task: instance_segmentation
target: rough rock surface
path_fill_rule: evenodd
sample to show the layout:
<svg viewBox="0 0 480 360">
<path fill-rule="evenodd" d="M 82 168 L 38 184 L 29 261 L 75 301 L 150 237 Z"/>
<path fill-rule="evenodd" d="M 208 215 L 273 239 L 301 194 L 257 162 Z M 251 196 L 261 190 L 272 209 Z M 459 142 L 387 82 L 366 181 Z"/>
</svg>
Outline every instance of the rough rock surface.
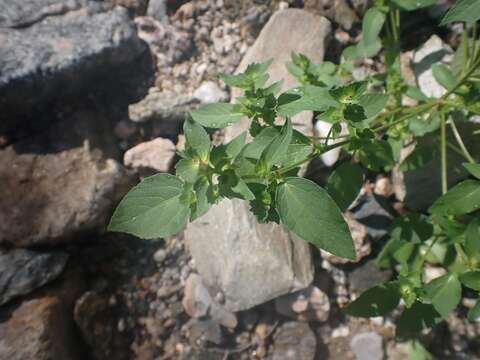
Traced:
<svg viewBox="0 0 480 360">
<path fill-rule="evenodd" d="M 223 294 L 225 301 L 224 307 L 231 311 L 245 310 L 281 295 L 307 287 L 313 279 L 313 269 L 309 246 L 306 242 L 283 230 L 281 226 L 274 224 L 259 224 L 253 214 L 249 213 L 249 203 L 236 199 L 234 200 L 224 200 L 219 204 L 213 206 L 208 213 L 188 226 L 185 235 L 187 245 L 195 262 L 195 266 L 208 287 Z"/>
<path fill-rule="evenodd" d="M 40 252 L 20 249 L 8 251 L 2 251 L 0 248 L 0 305 L 4 304 L 16 297 L 27 294 L 57 278 L 61 274 L 64 269 L 68 259 L 68 255 L 62 251 L 48 252 Z"/>
<path fill-rule="evenodd" d="M 285 90 L 298 85 L 297 80 L 288 72 L 284 63 L 290 59 L 292 51 L 303 53 L 316 63 L 322 62 L 330 34 L 331 28 L 330 22 L 326 18 L 298 9 L 287 9 L 275 13 L 262 30 L 254 45 L 250 48 L 240 64 L 237 71 L 244 71 L 251 62 L 260 62 L 275 59 L 269 70 L 270 82 L 285 80 L 281 89 Z M 295 116 L 292 120 L 297 129 L 309 135 L 313 133 L 312 112 L 305 111 Z M 232 127 L 232 136 L 241 132 L 246 125 L 246 119 Z M 232 99 L 240 94 L 235 90 L 232 94 Z"/>
<path fill-rule="evenodd" d="M 447 92 L 435 79 L 432 72 L 432 66 L 437 63 L 447 64 L 451 61 L 453 56 L 451 48 L 444 43 L 441 38 L 436 35 L 434 35 L 426 42 L 414 53 L 412 61 L 412 67 L 415 73 L 420 90 L 429 97 L 439 98 Z"/>
<path fill-rule="evenodd" d="M 380 360 L 384 359 L 383 342 L 382 337 L 378 334 L 374 332 L 366 332 L 355 335 L 351 341 L 351 347 L 355 355 L 357 360 Z"/>
<path fill-rule="evenodd" d="M 77 270 L 71 268 L 65 272 L 59 280 L 40 291 L 33 294 L 22 302 L 3 307 L 0 310 L 0 360 L 82 360 L 87 358 L 83 342 L 78 335 L 73 319 L 73 306 L 75 301 L 84 289 L 84 281 Z"/>
<path fill-rule="evenodd" d="M 27 246 L 64 243 L 79 233 L 103 229 L 112 208 L 130 186 L 129 181 L 121 165 L 111 158 L 104 159 L 109 155 L 114 155 L 115 147 L 108 148 L 108 143 L 113 143 L 112 134 L 101 128 L 108 125 L 103 117 L 86 112 L 80 118 L 58 124 L 48 132 L 0 150 L 0 163 L 10 165 L 0 167 L 0 198 L 0 243 L 7 243 L 14 246 Z"/>
<path fill-rule="evenodd" d="M 304 321 L 316 321 L 323 322 L 327 320 L 330 312 L 330 303 L 328 297 L 328 295 L 318 288 L 314 286 L 310 286 L 307 288 L 294 293 L 285 295 L 275 299 L 275 307 L 278 312 L 293 319 Z"/>
<path fill-rule="evenodd" d="M 43 0 L 22 2 L 21 6 L 16 2 L 1 0 L 0 5 L 2 12 L 0 19 L 0 109 L 3 119 L 0 125 L 0 132 L 14 138 L 24 134 L 33 129 L 38 130 L 52 122 L 52 109 L 69 101 L 76 102 L 86 94 L 106 95 L 111 103 L 113 97 L 127 102 L 138 98 L 144 93 L 145 89 L 137 85 L 148 80 L 152 73 L 150 56 L 146 44 L 137 36 L 133 22 L 130 20 L 126 9 L 119 7 L 109 9 L 108 3 L 82 0 Z"/>
<path fill-rule="evenodd" d="M 315 335 L 307 323 L 293 322 L 288 322 L 283 324 L 274 337 L 274 350 L 272 360 L 312 360 L 315 358 L 317 342 Z"/>
<path fill-rule="evenodd" d="M 156 139 L 146 142 L 141 143 L 130 149 L 124 154 L 124 165 L 138 170 L 147 169 L 162 172 L 168 172 L 172 166 L 176 151 L 175 144 L 168 139 L 156 138 Z"/>
</svg>

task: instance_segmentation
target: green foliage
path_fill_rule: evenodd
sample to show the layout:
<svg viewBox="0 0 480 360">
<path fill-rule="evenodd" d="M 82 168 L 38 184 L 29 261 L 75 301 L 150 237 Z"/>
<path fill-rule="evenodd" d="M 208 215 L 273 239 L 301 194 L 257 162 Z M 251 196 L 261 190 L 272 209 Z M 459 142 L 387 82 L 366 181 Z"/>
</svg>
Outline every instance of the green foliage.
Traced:
<svg viewBox="0 0 480 360">
<path fill-rule="evenodd" d="M 358 195 L 363 184 L 363 170 L 358 164 L 343 163 L 330 176 L 327 183 L 326 190 L 342 211 L 346 210 L 352 203 Z"/>
<path fill-rule="evenodd" d="M 442 20 L 441 25 L 444 25 L 453 22 L 465 22 L 471 24 L 480 19 L 480 2 L 476 0 L 458 0 L 454 6 L 448 11 Z"/>
<path fill-rule="evenodd" d="M 391 283 L 381 284 L 367 290 L 358 298 L 346 307 L 345 312 L 350 315 L 360 317 L 372 317 L 385 315 L 393 310 L 397 307 L 400 300 L 400 296 L 395 285 Z"/>
<path fill-rule="evenodd" d="M 276 195 L 276 207 L 282 223 L 297 235 L 315 245 L 335 255 L 349 259 L 355 260 L 356 256 L 353 241 L 351 237 L 349 229 L 339 209 L 326 191 L 311 181 L 301 178 L 291 177 L 286 179 L 278 188 Z"/>
<path fill-rule="evenodd" d="M 468 295 L 480 292 L 480 166 L 465 145 L 455 123 L 465 122 L 474 115 L 480 115 L 480 44 L 474 22 L 480 18 L 480 1 L 460 0 L 447 13 L 442 23 L 463 21 L 472 26 L 471 38 L 466 30 L 451 65 L 435 64 L 432 69 L 435 78 L 447 91 L 441 98 L 429 98 L 418 88 L 405 83 L 400 64 L 400 11 L 411 11 L 433 5 L 436 0 L 379 0 L 367 11 L 362 24 L 363 35 L 359 43 L 344 50 L 341 64 L 327 62 L 316 64 L 303 54 L 293 53 L 286 67 L 297 79 L 300 86 L 282 91 L 283 81 L 270 83 L 267 71 L 273 60 L 252 64 L 241 74 L 220 76 L 226 85 L 243 90 L 243 96 L 234 99 L 235 103 L 208 104 L 192 110 L 184 125 L 186 145 L 176 166 L 176 175 L 160 174 L 145 179 L 130 191 L 120 203 L 112 217 L 108 230 L 124 232 L 148 239 L 168 236 L 179 232 L 185 225 L 206 213 L 211 206 L 225 198 L 248 201 L 252 212 L 260 222 L 277 222 L 317 248 L 350 260 L 356 260 L 354 243 L 343 214 L 357 196 L 363 184 L 365 174 L 390 171 L 396 166 L 402 171 L 413 171 L 431 164 L 436 155 L 440 153 L 442 194 L 425 213 L 408 212 L 396 218 L 377 257 L 377 266 L 395 269 L 395 278 L 367 290 L 344 309 L 347 314 L 360 317 L 383 316 L 399 307 L 403 310 L 396 323 L 398 338 L 413 338 L 421 331 L 436 325 L 460 305 L 463 288 L 468 288 Z M 345 158 L 328 179 L 325 190 L 312 181 L 297 176 L 300 169 L 310 161 L 335 148 L 342 148 Z M 314 111 L 315 119 L 329 122 L 333 126 L 326 137 L 307 137 L 294 129 L 291 118 L 304 111 Z M 224 128 L 241 120 L 248 117 L 251 127 L 228 143 L 214 146 L 205 128 Z M 363 81 L 353 81 L 354 59 L 376 56 L 385 60 L 386 72 L 369 76 Z M 468 178 L 448 189 L 447 147 L 464 157 Z M 427 264 L 445 268 L 445 275 L 426 283 L 425 268 Z M 417 340 L 411 343 L 411 358 L 432 359 L 430 355 Z M 480 299 L 467 315 L 471 321 L 480 318 Z M 416 144 L 414 151 L 404 159 L 400 154 L 406 144 Z M 402 105 L 405 95 L 417 101 L 418 105 L 407 107 Z M 452 131 L 454 143 L 446 136 L 447 130 Z"/>
</svg>

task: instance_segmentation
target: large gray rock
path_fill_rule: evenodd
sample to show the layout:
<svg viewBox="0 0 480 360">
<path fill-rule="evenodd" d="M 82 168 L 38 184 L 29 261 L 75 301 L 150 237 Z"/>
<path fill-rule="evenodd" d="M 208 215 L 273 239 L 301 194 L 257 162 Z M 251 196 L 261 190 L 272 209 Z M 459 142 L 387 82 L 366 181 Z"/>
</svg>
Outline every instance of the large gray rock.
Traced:
<svg viewBox="0 0 480 360">
<path fill-rule="evenodd" d="M 0 199 L 0 242 L 18 247 L 64 243 L 85 232 L 103 229 L 114 205 L 130 186 L 129 178 L 119 163 L 110 156 L 115 156 L 114 138 L 104 118 L 93 113 L 78 114 L 79 118 L 57 124 L 48 132 L 15 144 L 0 150 L 0 163 L 9 165 L 0 167 Z"/>
<path fill-rule="evenodd" d="M 120 7 L 111 8 L 108 2 L 101 2 L 81 0 L 44 0 L 15 2 L 7 0 L 0 0 L 1 13 L 0 18 L 0 111 L 2 118 L 0 125 L 0 133 L 13 138 L 21 137 L 35 129 L 40 130 L 53 121 L 53 110 L 66 104 L 74 104 L 85 101 L 95 95 L 97 102 L 111 103 L 116 99 L 127 102 L 138 101 L 145 92 L 147 83 L 153 73 L 151 65 L 152 60 L 146 44 L 137 36 L 134 24 L 129 18 L 127 10 Z"/>
<path fill-rule="evenodd" d="M 238 67 L 238 72 L 244 71 L 251 62 L 260 62 L 273 59 L 273 63 L 269 69 L 270 82 L 284 80 L 282 91 L 299 85 L 297 81 L 288 71 L 285 66 L 285 62 L 290 60 L 292 51 L 299 52 L 307 56 L 316 63 L 322 62 L 331 31 L 331 24 L 326 18 L 298 9 L 287 9 L 275 13 L 262 30 L 254 44 L 248 51 Z M 293 123 L 297 129 L 311 135 L 313 131 L 312 118 L 312 112 L 305 111 L 299 114 L 293 118 Z M 243 131 L 249 120 L 246 119 L 232 127 L 233 134 L 237 134 Z M 232 100 L 241 93 L 235 90 L 232 94 Z"/>
<path fill-rule="evenodd" d="M 0 251 L 0 305 L 4 304 L 12 299 L 21 295 L 25 295 L 57 278 L 64 269 L 68 259 L 68 255 L 63 252 L 46 252 L 48 253 L 19 249 L 10 251 Z"/>
<path fill-rule="evenodd" d="M 351 348 L 354 353 L 357 360 L 380 360 L 384 359 L 383 340 L 381 336 L 375 332 L 365 332 L 356 335 L 353 337 L 350 344 Z"/>
<path fill-rule="evenodd" d="M 278 224 L 259 224 L 253 214 L 249 213 L 249 204 L 238 199 L 232 200 L 226 199 L 211 208 L 209 212 L 189 225 L 185 233 L 186 242 L 195 262 L 195 266 L 208 287 L 215 291 L 223 292 L 226 309 L 232 311 L 245 310 L 281 295 L 307 287 L 313 279 L 313 267 L 309 245 L 297 237 L 285 231 Z"/>
</svg>

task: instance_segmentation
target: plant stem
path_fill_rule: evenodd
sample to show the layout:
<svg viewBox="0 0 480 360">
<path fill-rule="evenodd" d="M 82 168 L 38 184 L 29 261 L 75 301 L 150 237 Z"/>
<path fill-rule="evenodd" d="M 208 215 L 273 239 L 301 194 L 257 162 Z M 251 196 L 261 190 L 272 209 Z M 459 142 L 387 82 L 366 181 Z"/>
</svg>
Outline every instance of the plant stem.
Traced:
<svg viewBox="0 0 480 360">
<path fill-rule="evenodd" d="M 434 237 L 432 241 L 429 245 L 427 249 L 423 255 L 422 256 L 420 262 L 417 266 L 417 268 L 422 268 L 426 260 L 426 258 L 435 244 L 438 239 L 439 239 L 439 236 L 434 236 Z"/>
<path fill-rule="evenodd" d="M 326 152 L 336 148 L 340 147 L 349 143 L 350 139 L 327 146 L 325 147 L 324 147 L 321 152 L 320 152 L 316 150 L 311 153 L 308 157 L 289 166 L 275 170 L 277 174 L 280 175 L 284 174 L 304 164 L 305 163 L 314 159 L 320 155 Z"/>
<path fill-rule="evenodd" d="M 453 117 L 451 117 L 449 123 L 452 129 L 452 131 L 460 148 L 467 159 L 470 163 L 475 163 L 475 161 L 467 149 L 455 124 Z"/>
<path fill-rule="evenodd" d="M 467 158 L 462 150 L 453 144 L 451 143 L 447 140 L 447 147 L 451 149 L 451 150 L 455 152 L 459 155 L 465 158 L 465 160 L 469 161 L 469 159 Z"/>
<path fill-rule="evenodd" d="M 441 176 L 442 190 L 442 194 L 445 194 L 448 190 L 447 167 L 447 162 L 446 139 L 446 135 L 445 114 L 443 113 L 440 114 L 441 120 L 441 125 L 440 123 L 441 129 Z"/>
</svg>

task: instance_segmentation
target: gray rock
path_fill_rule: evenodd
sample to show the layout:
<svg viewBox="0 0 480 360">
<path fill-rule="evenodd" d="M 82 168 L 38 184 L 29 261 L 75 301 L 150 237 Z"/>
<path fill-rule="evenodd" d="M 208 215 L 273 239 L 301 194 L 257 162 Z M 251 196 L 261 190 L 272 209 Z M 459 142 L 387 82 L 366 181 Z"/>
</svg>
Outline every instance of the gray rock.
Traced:
<svg viewBox="0 0 480 360">
<path fill-rule="evenodd" d="M 287 322 L 280 327 L 274 337 L 273 352 L 272 360 L 312 360 L 315 358 L 317 342 L 314 332 L 312 331 L 307 323 L 293 322 Z"/>
<path fill-rule="evenodd" d="M 203 344 L 207 342 L 213 343 L 218 345 L 222 343 L 223 338 L 220 326 L 216 322 L 209 320 L 194 320 L 190 326 L 189 331 L 189 339 L 194 345 Z"/>
<path fill-rule="evenodd" d="M 308 286 L 314 277 L 309 245 L 299 238 L 285 231 L 278 224 L 259 224 L 254 215 L 250 213 L 248 203 L 240 200 L 226 200 L 210 208 L 209 212 L 189 225 L 185 233 L 186 242 L 195 262 L 195 266 L 209 288 L 222 291 L 225 297 L 225 309 L 232 311 L 245 310 L 284 294 L 302 289 Z"/>
<path fill-rule="evenodd" d="M 154 18 L 156 20 L 160 22 L 164 22 L 168 21 L 166 0 L 149 0 L 148 5 L 147 11 L 147 15 Z"/>
<path fill-rule="evenodd" d="M 297 80 L 286 70 L 285 63 L 290 59 L 292 51 L 303 53 L 318 63 L 323 61 L 324 53 L 327 46 L 331 31 L 331 24 L 326 18 L 298 9 L 287 9 L 275 13 L 264 27 L 253 45 L 242 60 L 238 68 L 238 72 L 244 71 L 251 62 L 262 62 L 273 58 L 274 62 L 269 69 L 270 82 L 284 80 L 282 91 L 298 85 Z M 309 135 L 313 133 L 312 112 L 305 111 L 292 118 L 293 123 L 297 129 Z M 231 135 L 238 134 L 243 131 L 248 121 L 246 119 L 232 127 Z M 232 100 L 240 94 L 236 89 L 232 93 Z"/>
<path fill-rule="evenodd" d="M 355 355 L 357 360 L 380 360 L 384 359 L 383 338 L 375 332 L 364 332 L 366 333 L 361 333 L 354 336 L 351 341 L 350 346 Z"/>
<path fill-rule="evenodd" d="M 0 251 L 0 305 L 3 305 L 12 299 L 22 295 L 25 295 L 57 278 L 63 271 L 68 259 L 68 254 L 59 251 L 53 252 L 40 252 L 20 249 L 8 251 Z"/>
<path fill-rule="evenodd" d="M 0 150 L 0 163 L 10 165 L 0 167 L 0 198 L 0 243 L 6 243 L 18 247 L 24 247 L 40 245 L 54 245 L 81 238 L 76 235 L 96 230 L 103 230 L 113 207 L 129 188 L 131 183 L 122 166 L 112 158 L 118 152 L 110 126 L 103 117 L 87 112 L 51 128 L 50 131 L 15 144 Z"/>
<path fill-rule="evenodd" d="M 73 104 L 84 101 L 86 94 L 107 100 L 109 104 L 118 99 L 127 102 L 138 101 L 145 92 L 145 83 L 149 81 L 152 74 L 151 57 L 145 43 L 140 40 L 136 33 L 134 24 L 129 18 L 126 8 L 116 7 L 107 11 L 107 3 L 89 1 L 45 0 L 22 2 L 21 6 L 16 2 L 1 0 L 2 15 L 0 15 L 0 111 L 4 119 L 0 125 L 0 132 L 15 139 L 33 130 L 41 130 L 54 120 L 52 110 L 69 102 Z"/>
<path fill-rule="evenodd" d="M 183 60 L 187 59 L 193 54 L 194 48 L 194 44 L 192 36 L 190 33 L 180 30 L 176 27 L 165 22 L 162 23 L 150 17 L 138 17 L 134 20 L 138 28 L 138 34 L 140 38 L 148 43 L 151 49 L 157 58 L 159 65 L 173 65 Z"/>
<path fill-rule="evenodd" d="M 195 318 L 203 318 L 210 319 L 219 324 L 229 328 L 235 328 L 239 322 L 234 314 L 227 310 L 214 299 L 212 297 L 209 291 L 203 282 L 200 276 L 196 274 L 190 274 L 186 281 L 184 293 L 184 297 L 182 303 L 185 310 L 189 315 Z"/>
<path fill-rule="evenodd" d="M 350 289 L 354 293 L 358 294 L 374 286 L 384 282 L 391 278 L 392 274 L 391 270 L 383 270 L 379 268 L 376 264 L 375 260 L 370 260 L 352 271 L 349 275 Z"/>
<path fill-rule="evenodd" d="M 433 152 L 433 159 L 423 167 L 409 171 L 402 172 L 399 166 L 393 167 L 392 176 L 393 189 L 397 199 L 404 202 L 405 206 L 411 210 L 419 211 L 427 209 L 441 194 L 441 164 L 440 151 Z M 456 121 L 457 127 L 467 148 L 473 157 L 478 161 L 480 160 L 480 144 L 478 137 L 475 133 L 480 129 L 480 124 L 474 123 L 464 123 Z M 469 176 L 462 164 L 466 160 L 461 156 L 447 147 L 447 162 L 448 184 L 449 188 Z M 438 148 L 438 140 L 427 135 L 422 138 L 424 146 L 430 144 Z M 415 148 L 415 144 L 403 148 L 400 157 L 400 162 L 408 156 Z M 456 145 L 456 141 L 451 131 L 447 131 L 447 140 Z"/>
<path fill-rule="evenodd" d="M 316 321 L 323 322 L 327 320 L 330 312 L 330 303 L 328 297 L 328 295 L 315 286 L 310 286 L 307 288 L 294 293 L 285 295 L 275 299 L 275 309 L 280 313 L 296 320 L 307 321 Z"/>
<path fill-rule="evenodd" d="M 173 92 L 166 91 L 164 92 L 151 92 L 145 98 L 139 102 L 129 106 L 129 116 L 131 120 L 137 123 L 143 123 L 152 122 L 153 131 L 155 136 L 170 137 L 176 137 L 181 131 L 183 122 L 189 110 L 199 103 L 191 96 L 183 94 L 177 94 Z"/>
<path fill-rule="evenodd" d="M 125 152 L 124 157 L 124 165 L 137 170 L 147 169 L 162 172 L 168 172 L 172 166 L 175 155 L 176 147 L 170 139 L 157 138 L 150 141 L 141 143 Z"/>
<path fill-rule="evenodd" d="M 357 204 L 351 211 L 355 220 L 366 226 L 369 234 L 373 239 L 377 239 L 387 234 L 390 225 L 395 215 L 395 212 L 387 200 L 387 199 L 381 196 L 369 193 L 365 193 L 358 199 Z"/>
<path fill-rule="evenodd" d="M 412 63 L 412 68 L 415 73 L 420 90 L 428 96 L 438 98 L 445 94 L 446 91 L 435 79 L 432 72 L 432 66 L 437 63 L 448 64 L 452 60 L 453 52 L 451 48 L 443 42 L 441 38 L 436 35 L 432 35 L 429 40 L 422 45 L 419 49 L 414 52 Z"/>
<path fill-rule="evenodd" d="M 202 83 L 200 87 L 196 89 L 194 93 L 193 92 L 193 97 L 200 101 L 202 103 L 210 103 L 221 102 L 227 100 L 227 95 L 215 82 L 211 81 L 207 81 Z"/>
</svg>

